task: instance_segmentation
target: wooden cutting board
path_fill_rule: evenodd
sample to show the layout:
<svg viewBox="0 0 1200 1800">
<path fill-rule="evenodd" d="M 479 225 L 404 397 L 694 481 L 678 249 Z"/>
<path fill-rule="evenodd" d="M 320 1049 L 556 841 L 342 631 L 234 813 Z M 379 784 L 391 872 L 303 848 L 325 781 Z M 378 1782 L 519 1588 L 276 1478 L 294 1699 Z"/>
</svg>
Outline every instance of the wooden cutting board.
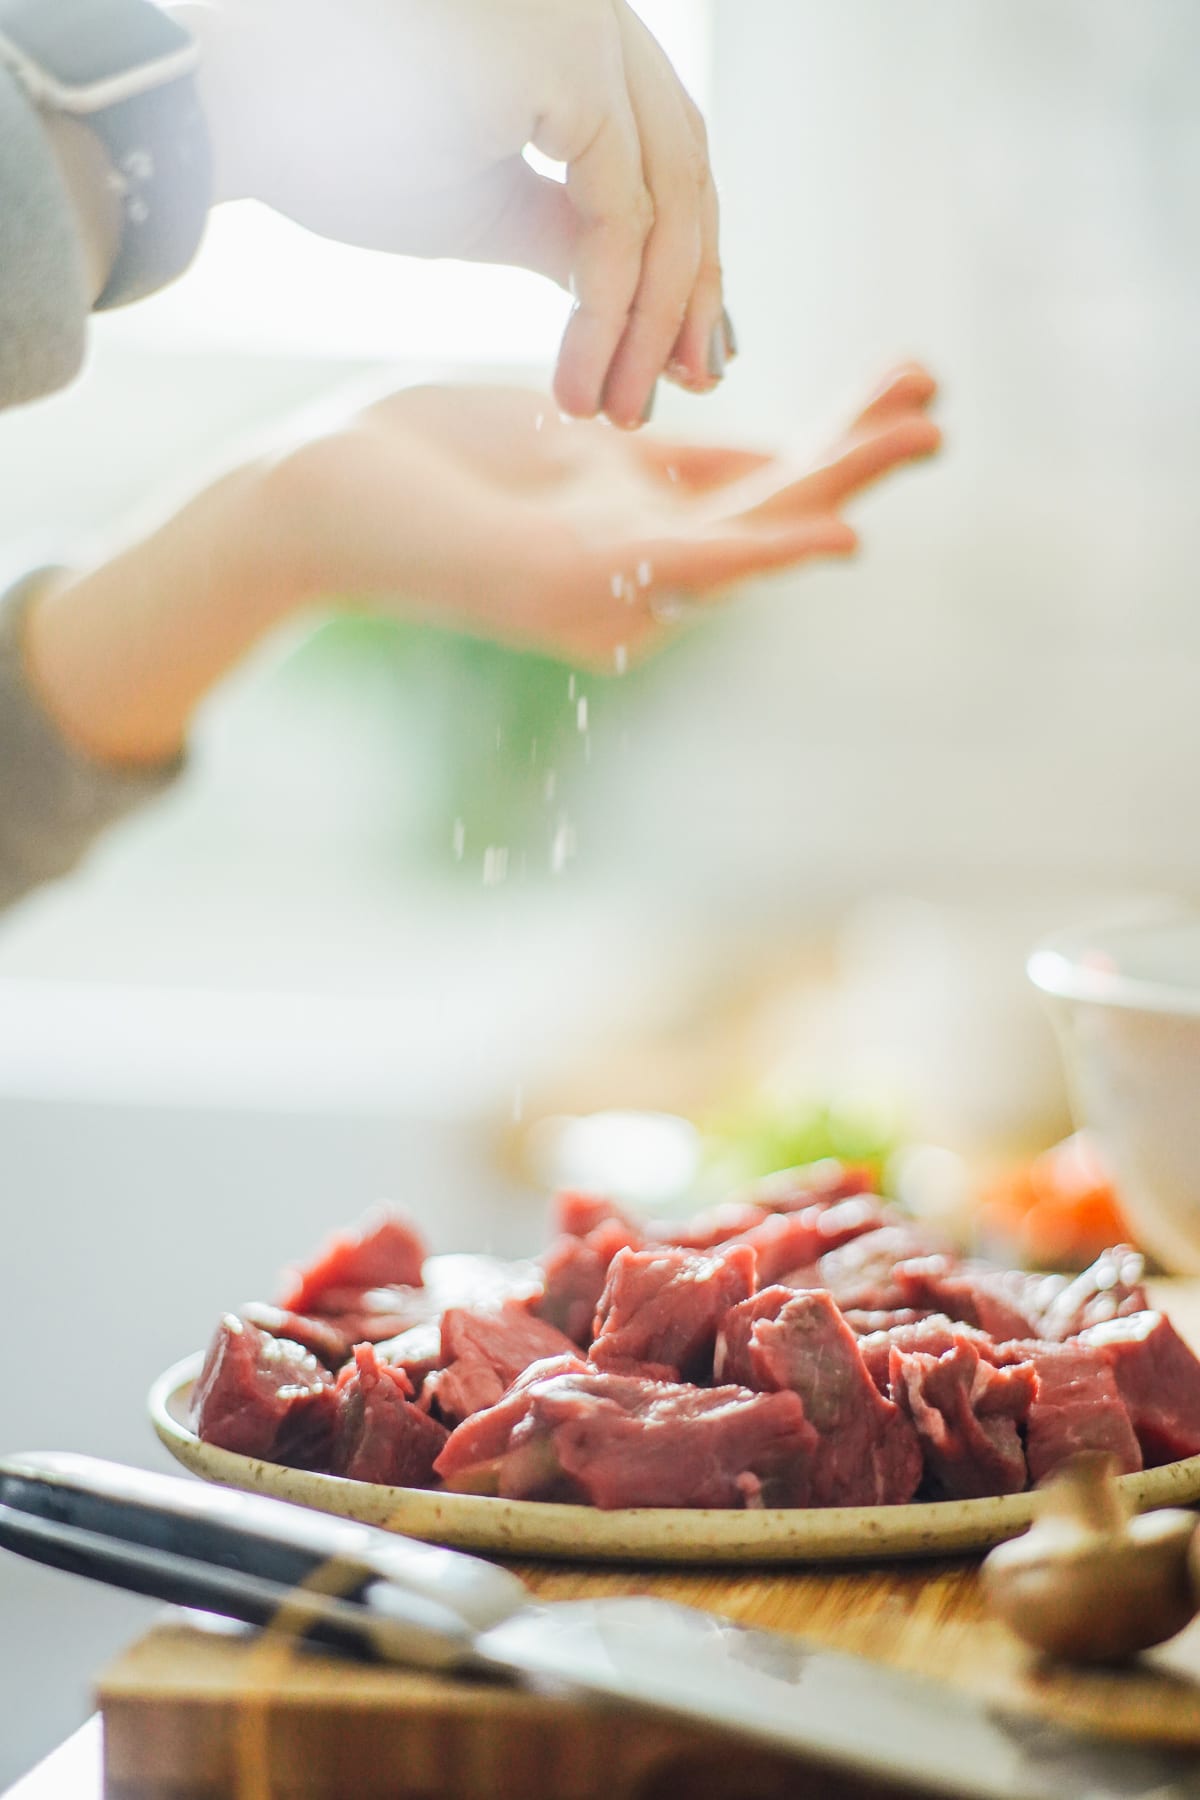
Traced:
<svg viewBox="0 0 1200 1800">
<path fill-rule="evenodd" d="M 181 1618 L 157 1627 L 105 1672 L 98 1689 L 105 1725 L 106 1800 L 414 1800 L 744 1800 L 807 1795 L 881 1800 L 887 1790 L 739 1746 L 719 1736 L 594 1705 L 345 1662 L 237 1631 L 206 1631 Z M 654 1594 L 923 1673 L 1009 1708 L 1110 1736 L 1194 1745 L 1200 1759 L 1200 1622 L 1128 1671 L 1082 1671 L 1042 1667 L 983 1609 L 976 1558 L 946 1562 L 743 1572 L 515 1564 L 534 1593 L 547 1600 L 626 1594 Z M 1163 1284 L 1162 1300 L 1192 1343 L 1200 1343 L 1200 1283 Z"/>
</svg>

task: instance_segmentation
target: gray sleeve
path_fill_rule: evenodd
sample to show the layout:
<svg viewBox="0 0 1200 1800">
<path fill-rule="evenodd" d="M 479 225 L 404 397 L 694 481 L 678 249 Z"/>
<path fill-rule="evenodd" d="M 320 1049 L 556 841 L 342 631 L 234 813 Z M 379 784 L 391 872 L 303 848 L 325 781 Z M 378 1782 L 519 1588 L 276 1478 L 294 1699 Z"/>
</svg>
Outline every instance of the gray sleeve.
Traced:
<svg viewBox="0 0 1200 1800">
<path fill-rule="evenodd" d="M 103 829 L 163 790 L 179 772 L 180 762 L 149 771 L 126 771 L 101 766 L 67 744 L 29 686 L 22 651 L 22 625 L 26 604 L 44 570 L 0 595 L 0 907 L 9 905 L 33 887 L 69 873 Z"/>
<path fill-rule="evenodd" d="M 85 264 L 70 200 L 48 140 L 36 112 L 8 72 L 0 68 L 0 408 L 29 401 L 68 383 L 78 371 L 84 355 L 89 304 Z"/>
</svg>

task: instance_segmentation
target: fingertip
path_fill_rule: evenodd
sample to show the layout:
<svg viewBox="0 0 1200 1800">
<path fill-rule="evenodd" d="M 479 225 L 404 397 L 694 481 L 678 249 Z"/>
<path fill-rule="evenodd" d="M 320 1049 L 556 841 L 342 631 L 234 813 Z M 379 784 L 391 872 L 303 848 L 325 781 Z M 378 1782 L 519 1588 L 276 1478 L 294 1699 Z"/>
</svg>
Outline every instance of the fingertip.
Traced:
<svg viewBox="0 0 1200 1800">
<path fill-rule="evenodd" d="M 898 416 L 885 415 L 859 445 L 859 456 L 871 456 L 873 466 L 862 470 L 857 485 L 863 485 L 902 463 L 922 459 L 934 453 L 942 443 L 941 428 L 923 412 L 904 412 Z"/>
<path fill-rule="evenodd" d="M 570 359 L 560 354 L 552 385 L 552 392 L 555 403 L 562 415 L 568 418 L 582 420 L 594 418 L 599 410 L 596 400 Z"/>
<path fill-rule="evenodd" d="M 913 459 L 931 456 L 943 445 L 943 434 L 939 425 L 921 413 L 907 423 L 904 438 L 904 455 Z"/>
<path fill-rule="evenodd" d="M 706 321 L 700 313 L 689 312 L 678 335 L 664 370 L 664 375 L 683 390 L 694 394 L 710 393 L 723 379 L 730 355 L 730 336 L 725 323 L 725 316 L 719 313 Z"/>
<path fill-rule="evenodd" d="M 885 402 L 892 406 L 902 405 L 923 408 L 930 404 L 938 392 L 937 383 L 924 366 L 916 362 L 908 362 L 899 365 L 888 373 L 868 402 L 867 411 Z"/>
<path fill-rule="evenodd" d="M 900 366 L 896 374 L 896 383 L 916 405 L 928 405 L 938 394 L 938 384 L 930 372 L 918 361 L 910 361 Z"/>
<path fill-rule="evenodd" d="M 657 380 L 651 386 L 644 400 L 639 405 L 635 396 L 623 395 L 618 402 L 613 403 L 606 392 L 602 399 L 600 409 L 615 427 L 625 432 L 637 432 L 652 419 L 657 396 Z"/>
<path fill-rule="evenodd" d="M 945 440 L 944 433 L 940 427 L 931 420 L 925 422 L 928 428 L 924 447 L 921 454 L 928 456 L 937 452 L 943 447 Z"/>
</svg>

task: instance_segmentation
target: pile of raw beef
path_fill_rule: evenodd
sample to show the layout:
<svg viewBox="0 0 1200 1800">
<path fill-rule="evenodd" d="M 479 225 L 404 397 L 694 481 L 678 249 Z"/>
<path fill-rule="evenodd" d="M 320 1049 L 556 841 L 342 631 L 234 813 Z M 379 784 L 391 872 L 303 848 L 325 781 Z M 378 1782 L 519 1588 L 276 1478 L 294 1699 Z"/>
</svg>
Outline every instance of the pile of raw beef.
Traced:
<svg viewBox="0 0 1200 1800">
<path fill-rule="evenodd" d="M 872 1505 L 1013 1493 L 1039 1481 L 1079 1450 L 1108 1452 L 1124 1472 L 1200 1453 L 1200 1363 L 1144 1293 L 1137 1253 L 1118 1246 L 1072 1281 L 961 1261 L 871 1191 L 860 1170 L 826 1164 L 773 1177 L 745 1196 L 683 1222 L 639 1222 L 600 1198 L 568 1193 L 557 1200 L 558 1235 L 537 1263 L 509 1264 L 468 1256 L 431 1257 L 404 1218 L 379 1214 L 295 1277 L 279 1306 L 251 1305 L 221 1321 L 193 1396 L 193 1423 L 202 1440 L 254 1458 L 371 1482 L 618 1508 Z"/>
</svg>

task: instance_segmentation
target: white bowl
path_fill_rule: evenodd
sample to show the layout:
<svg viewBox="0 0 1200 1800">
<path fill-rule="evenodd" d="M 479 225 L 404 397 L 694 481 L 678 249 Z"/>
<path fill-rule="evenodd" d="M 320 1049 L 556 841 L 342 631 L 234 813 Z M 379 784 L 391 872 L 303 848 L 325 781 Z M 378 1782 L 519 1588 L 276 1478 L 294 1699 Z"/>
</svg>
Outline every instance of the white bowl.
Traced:
<svg viewBox="0 0 1200 1800">
<path fill-rule="evenodd" d="M 1028 963 L 1029 976 L 1047 999 L 1060 1036 L 1077 1119 L 1089 1129 L 1114 1176 L 1123 1205 L 1142 1242 L 1169 1271 L 1200 1274 L 1200 918 L 1176 919 L 1064 933 L 1036 949 Z"/>
</svg>

